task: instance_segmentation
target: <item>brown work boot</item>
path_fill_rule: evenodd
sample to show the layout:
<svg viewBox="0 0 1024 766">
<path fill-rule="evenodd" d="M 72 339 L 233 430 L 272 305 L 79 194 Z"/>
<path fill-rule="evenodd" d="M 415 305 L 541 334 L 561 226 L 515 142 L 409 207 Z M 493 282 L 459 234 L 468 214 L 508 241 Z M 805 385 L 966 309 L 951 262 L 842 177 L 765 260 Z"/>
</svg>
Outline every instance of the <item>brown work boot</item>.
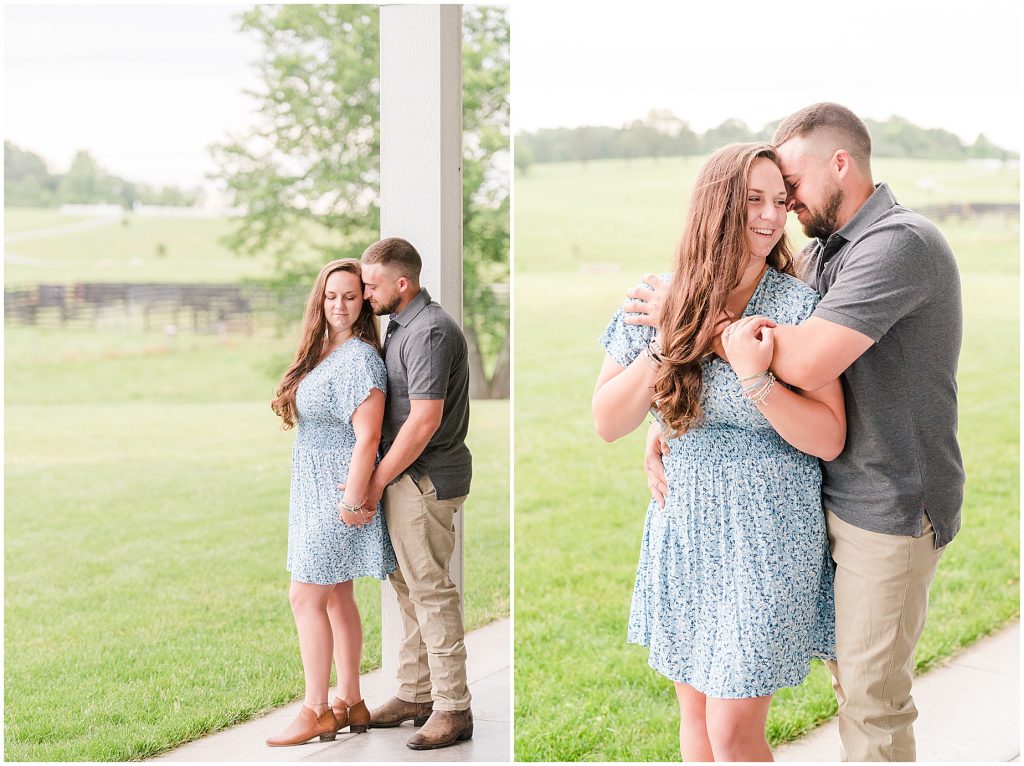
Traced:
<svg viewBox="0 0 1024 766">
<path fill-rule="evenodd" d="M 473 734 L 473 717 L 470 709 L 456 711 L 433 711 L 425 725 L 411 738 L 407 742 L 408 747 L 415 750 L 435 749 L 450 746 L 462 741 L 469 740 Z"/>
<path fill-rule="evenodd" d="M 338 722 L 330 706 L 326 707 L 324 711 L 318 716 L 316 712 L 304 704 L 290 726 L 280 734 L 266 739 L 266 744 L 271 747 L 297 745 L 302 744 L 317 736 L 322 741 L 334 741 L 338 730 Z"/>
<path fill-rule="evenodd" d="M 380 706 L 374 709 L 370 714 L 369 727 L 374 728 L 388 728 L 397 726 L 408 720 L 413 720 L 415 726 L 422 726 L 431 715 L 433 702 L 416 703 L 408 702 L 397 697 L 392 697 Z"/>
</svg>

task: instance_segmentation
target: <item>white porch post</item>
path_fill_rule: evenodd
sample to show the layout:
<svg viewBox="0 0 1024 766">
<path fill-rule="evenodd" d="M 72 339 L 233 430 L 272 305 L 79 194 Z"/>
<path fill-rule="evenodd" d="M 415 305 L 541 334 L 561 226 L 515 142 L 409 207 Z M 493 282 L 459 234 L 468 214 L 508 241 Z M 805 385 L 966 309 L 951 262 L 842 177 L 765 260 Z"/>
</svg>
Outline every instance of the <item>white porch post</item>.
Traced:
<svg viewBox="0 0 1024 766">
<path fill-rule="evenodd" d="M 423 257 L 422 285 L 461 325 L 462 321 L 462 178 L 461 5 L 388 5 L 380 8 L 380 89 L 381 237 L 398 236 L 410 241 Z M 393 590 L 386 583 L 382 590 L 382 664 L 385 683 L 393 684 L 397 674 L 399 648 L 402 636 L 401 620 Z M 456 544 L 450 571 L 459 591 L 463 592 L 463 514 L 456 514 Z"/>
</svg>

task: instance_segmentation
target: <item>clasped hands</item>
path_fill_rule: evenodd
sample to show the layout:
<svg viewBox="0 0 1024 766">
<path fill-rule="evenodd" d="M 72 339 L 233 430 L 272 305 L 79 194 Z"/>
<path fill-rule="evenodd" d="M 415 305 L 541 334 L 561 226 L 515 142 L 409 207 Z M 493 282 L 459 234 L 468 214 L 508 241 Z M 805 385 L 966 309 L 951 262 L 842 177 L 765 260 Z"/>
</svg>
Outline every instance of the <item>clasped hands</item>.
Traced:
<svg viewBox="0 0 1024 766">
<path fill-rule="evenodd" d="M 374 482 L 371 481 L 368 487 L 366 497 L 360 502 L 358 511 L 351 511 L 344 507 L 343 503 L 339 500 L 338 507 L 340 521 L 348 526 L 354 526 L 360 528 L 371 523 L 376 513 L 383 492 L 376 488 Z M 346 487 L 346 483 L 338 483 L 337 488 L 344 491 Z"/>
</svg>

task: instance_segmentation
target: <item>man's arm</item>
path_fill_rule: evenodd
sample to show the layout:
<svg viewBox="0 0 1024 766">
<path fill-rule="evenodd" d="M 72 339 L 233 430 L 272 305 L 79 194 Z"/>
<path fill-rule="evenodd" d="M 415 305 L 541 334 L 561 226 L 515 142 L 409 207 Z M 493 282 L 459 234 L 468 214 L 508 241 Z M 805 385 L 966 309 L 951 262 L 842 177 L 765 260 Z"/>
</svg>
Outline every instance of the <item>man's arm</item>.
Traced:
<svg viewBox="0 0 1024 766">
<path fill-rule="evenodd" d="M 444 407 L 444 399 L 411 399 L 409 415 L 401 427 L 393 443 L 373 473 L 368 491 L 368 500 L 371 506 L 375 505 L 383 494 L 384 488 L 402 473 L 420 456 L 440 425 Z"/>
<path fill-rule="evenodd" d="M 766 318 L 758 317 L 758 325 L 774 327 L 775 348 L 770 370 L 780 379 L 805 391 L 813 391 L 821 388 L 837 378 L 874 343 L 867 335 L 833 322 L 812 316 L 800 325 L 778 325 Z"/>
</svg>

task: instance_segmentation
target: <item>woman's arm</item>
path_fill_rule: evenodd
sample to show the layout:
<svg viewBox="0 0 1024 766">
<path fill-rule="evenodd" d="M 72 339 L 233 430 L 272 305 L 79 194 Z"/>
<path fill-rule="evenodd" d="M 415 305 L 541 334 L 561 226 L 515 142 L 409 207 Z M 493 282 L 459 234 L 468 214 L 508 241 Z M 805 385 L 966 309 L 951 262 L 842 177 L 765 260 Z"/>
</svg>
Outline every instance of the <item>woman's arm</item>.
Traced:
<svg viewBox="0 0 1024 766">
<path fill-rule="evenodd" d="M 846 422 L 843 392 L 838 378 L 814 391 L 794 391 L 777 382 L 773 384 L 765 397 L 756 396 L 764 387 L 748 392 L 756 402 L 757 407 L 783 439 L 799 450 L 825 460 L 833 460 L 843 451 L 846 435 Z M 728 359 L 743 386 L 756 385 L 756 376 L 770 367 L 774 348 L 774 329 L 760 326 L 755 317 L 746 317 L 729 327 L 723 337 L 724 349 Z M 743 377 L 755 380 L 742 381 Z"/>
<path fill-rule="evenodd" d="M 368 396 L 354 411 L 351 419 L 356 438 L 356 443 L 351 455 L 348 476 L 345 482 L 344 502 L 350 505 L 362 505 L 366 498 L 370 479 L 374 469 L 381 431 L 385 402 L 384 392 L 377 388 L 371 388 Z M 363 523 L 371 521 L 376 510 L 376 506 L 365 509 L 366 513 Z M 347 519 L 343 510 L 342 520 L 349 524 L 354 523 Z"/>
<path fill-rule="evenodd" d="M 605 441 L 610 442 L 628 434 L 641 425 L 651 406 L 653 394 L 653 386 L 657 371 L 657 363 L 645 352 L 641 352 L 625 369 L 607 353 L 597 380 L 592 400 L 592 410 L 597 432 Z"/>
</svg>

